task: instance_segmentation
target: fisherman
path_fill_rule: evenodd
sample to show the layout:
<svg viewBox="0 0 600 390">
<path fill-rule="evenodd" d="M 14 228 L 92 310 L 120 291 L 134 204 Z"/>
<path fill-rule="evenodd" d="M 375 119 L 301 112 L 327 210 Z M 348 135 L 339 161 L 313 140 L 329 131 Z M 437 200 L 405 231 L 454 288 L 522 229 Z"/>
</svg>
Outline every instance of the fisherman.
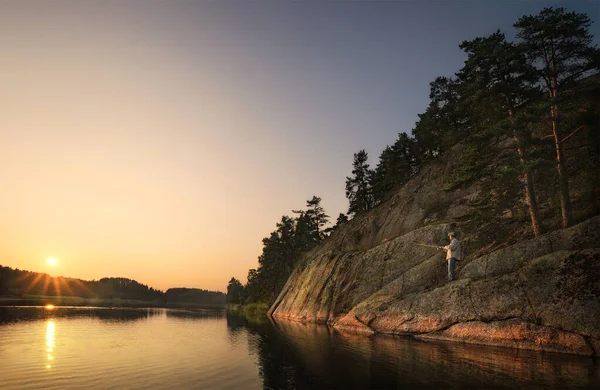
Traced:
<svg viewBox="0 0 600 390">
<path fill-rule="evenodd" d="M 455 279 L 455 262 L 461 260 L 461 248 L 459 240 L 456 238 L 456 234 L 454 232 L 450 232 L 448 235 L 450 239 L 450 243 L 445 246 L 440 246 L 439 249 L 446 250 L 446 258 L 448 265 L 448 281 L 450 282 Z"/>
</svg>

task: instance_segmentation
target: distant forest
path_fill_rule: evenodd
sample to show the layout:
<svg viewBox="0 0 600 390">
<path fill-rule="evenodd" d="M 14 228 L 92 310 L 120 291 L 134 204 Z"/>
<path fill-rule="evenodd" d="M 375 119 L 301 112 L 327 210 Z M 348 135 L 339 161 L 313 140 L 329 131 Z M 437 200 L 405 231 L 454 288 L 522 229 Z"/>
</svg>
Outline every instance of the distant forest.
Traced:
<svg viewBox="0 0 600 390">
<path fill-rule="evenodd" d="M 235 304 L 272 303 L 301 257 L 341 225 L 356 215 L 367 212 L 391 197 L 426 165 L 439 160 L 459 142 L 462 146 L 458 159 L 453 161 L 453 170 L 440 191 L 455 191 L 475 183 L 480 186 L 480 195 L 469 204 L 476 212 L 472 218 L 501 230 L 506 221 L 501 219 L 508 214 L 515 216 L 525 228 L 523 235 L 536 237 L 549 230 L 570 226 L 578 221 L 600 213 L 600 51 L 592 44 L 593 38 L 589 31 L 592 22 L 587 15 L 560 8 L 545 8 L 536 15 L 524 16 L 515 21 L 516 41 L 509 41 L 500 30 L 490 35 L 463 42 L 457 46 L 467 55 L 464 64 L 452 77 L 438 77 L 430 83 L 430 103 L 419 117 L 410 135 L 402 131 L 395 142 L 383 150 L 374 169 L 370 168 L 365 150 L 355 152 L 351 175 L 346 178 L 346 196 L 350 202 L 347 214 L 340 214 L 332 227 L 324 228 L 329 222 L 329 217 L 320 205 L 321 198 L 315 196 L 307 202 L 305 210 L 294 210 L 295 217 L 283 216 L 272 233 L 263 240 L 263 250 L 258 259 L 258 268 L 249 270 L 247 285 L 232 277 L 227 288 L 227 302 Z M 496 156 L 502 156 L 501 164 L 493 161 Z"/>
<path fill-rule="evenodd" d="M 164 292 L 127 278 L 103 278 L 99 280 L 86 281 L 74 278 L 54 277 L 47 274 L 21 270 L 8 267 L 0 266 L 0 295 L 17 297 L 36 296 L 53 296 L 112 299 L 151 301 L 159 301 L 163 303 L 186 303 L 214 305 L 225 305 L 225 294 L 221 292 L 187 288 L 172 288 Z"/>
</svg>

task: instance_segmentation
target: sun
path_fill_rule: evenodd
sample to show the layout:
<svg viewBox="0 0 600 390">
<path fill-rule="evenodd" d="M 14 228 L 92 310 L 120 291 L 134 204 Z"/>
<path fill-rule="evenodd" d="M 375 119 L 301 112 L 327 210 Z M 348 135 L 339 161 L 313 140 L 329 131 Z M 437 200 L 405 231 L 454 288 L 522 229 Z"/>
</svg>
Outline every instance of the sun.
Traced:
<svg viewBox="0 0 600 390">
<path fill-rule="evenodd" d="M 54 257 L 48 257 L 46 261 L 48 265 L 54 267 L 58 265 L 58 260 Z"/>
</svg>

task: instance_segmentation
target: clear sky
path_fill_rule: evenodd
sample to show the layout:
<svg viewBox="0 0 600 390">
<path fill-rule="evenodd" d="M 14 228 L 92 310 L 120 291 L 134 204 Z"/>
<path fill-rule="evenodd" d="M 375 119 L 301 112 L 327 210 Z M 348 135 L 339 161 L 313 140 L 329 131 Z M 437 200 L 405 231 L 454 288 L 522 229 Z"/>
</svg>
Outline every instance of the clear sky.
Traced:
<svg viewBox="0 0 600 390">
<path fill-rule="evenodd" d="M 333 220 L 348 208 L 343 187 L 356 151 L 366 149 L 373 167 L 385 146 L 394 142 L 399 132 L 410 132 L 418 116 L 428 105 L 428 83 L 439 75 L 450 76 L 459 69 L 464 59 L 457 45 L 463 40 L 486 35 L 500 28 L 513 37 L 512 25 L 520 15 L 538 13 L 545 5 L 563 6 L 587 14 L 595 22 L 591 31 L 598 37 L 600 9 L 598 1 L 286 1 L 42 1 L 0 0 L 0 261 L 2 265 L 86 279 L 114 276 L 128 277 L 157 288 L 190 287 L 223 290 L 232 276 L 245 282 L 248 269 L 256 267 L 262 239 L 272 231 L 282 215 L 305 206 L 305 201 L 316 194 Z M 51 268 L 45 262 L 50 255 L 58 258 L 58 266 Z"/>
</svg>

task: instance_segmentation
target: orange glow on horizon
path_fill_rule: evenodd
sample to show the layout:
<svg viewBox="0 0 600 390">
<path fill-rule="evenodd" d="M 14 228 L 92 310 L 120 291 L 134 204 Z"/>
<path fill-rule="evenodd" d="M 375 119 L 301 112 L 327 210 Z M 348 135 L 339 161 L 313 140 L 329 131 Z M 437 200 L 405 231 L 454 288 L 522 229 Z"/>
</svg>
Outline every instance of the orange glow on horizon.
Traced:
<svg viewBox="0 0 600 390">
<path fill-rule="evenodd" d="M 51 310 L 55 308 L 56 307 L 52 304 L 48 304 L 44 307 L 48 310 Z"/>
</svg>

